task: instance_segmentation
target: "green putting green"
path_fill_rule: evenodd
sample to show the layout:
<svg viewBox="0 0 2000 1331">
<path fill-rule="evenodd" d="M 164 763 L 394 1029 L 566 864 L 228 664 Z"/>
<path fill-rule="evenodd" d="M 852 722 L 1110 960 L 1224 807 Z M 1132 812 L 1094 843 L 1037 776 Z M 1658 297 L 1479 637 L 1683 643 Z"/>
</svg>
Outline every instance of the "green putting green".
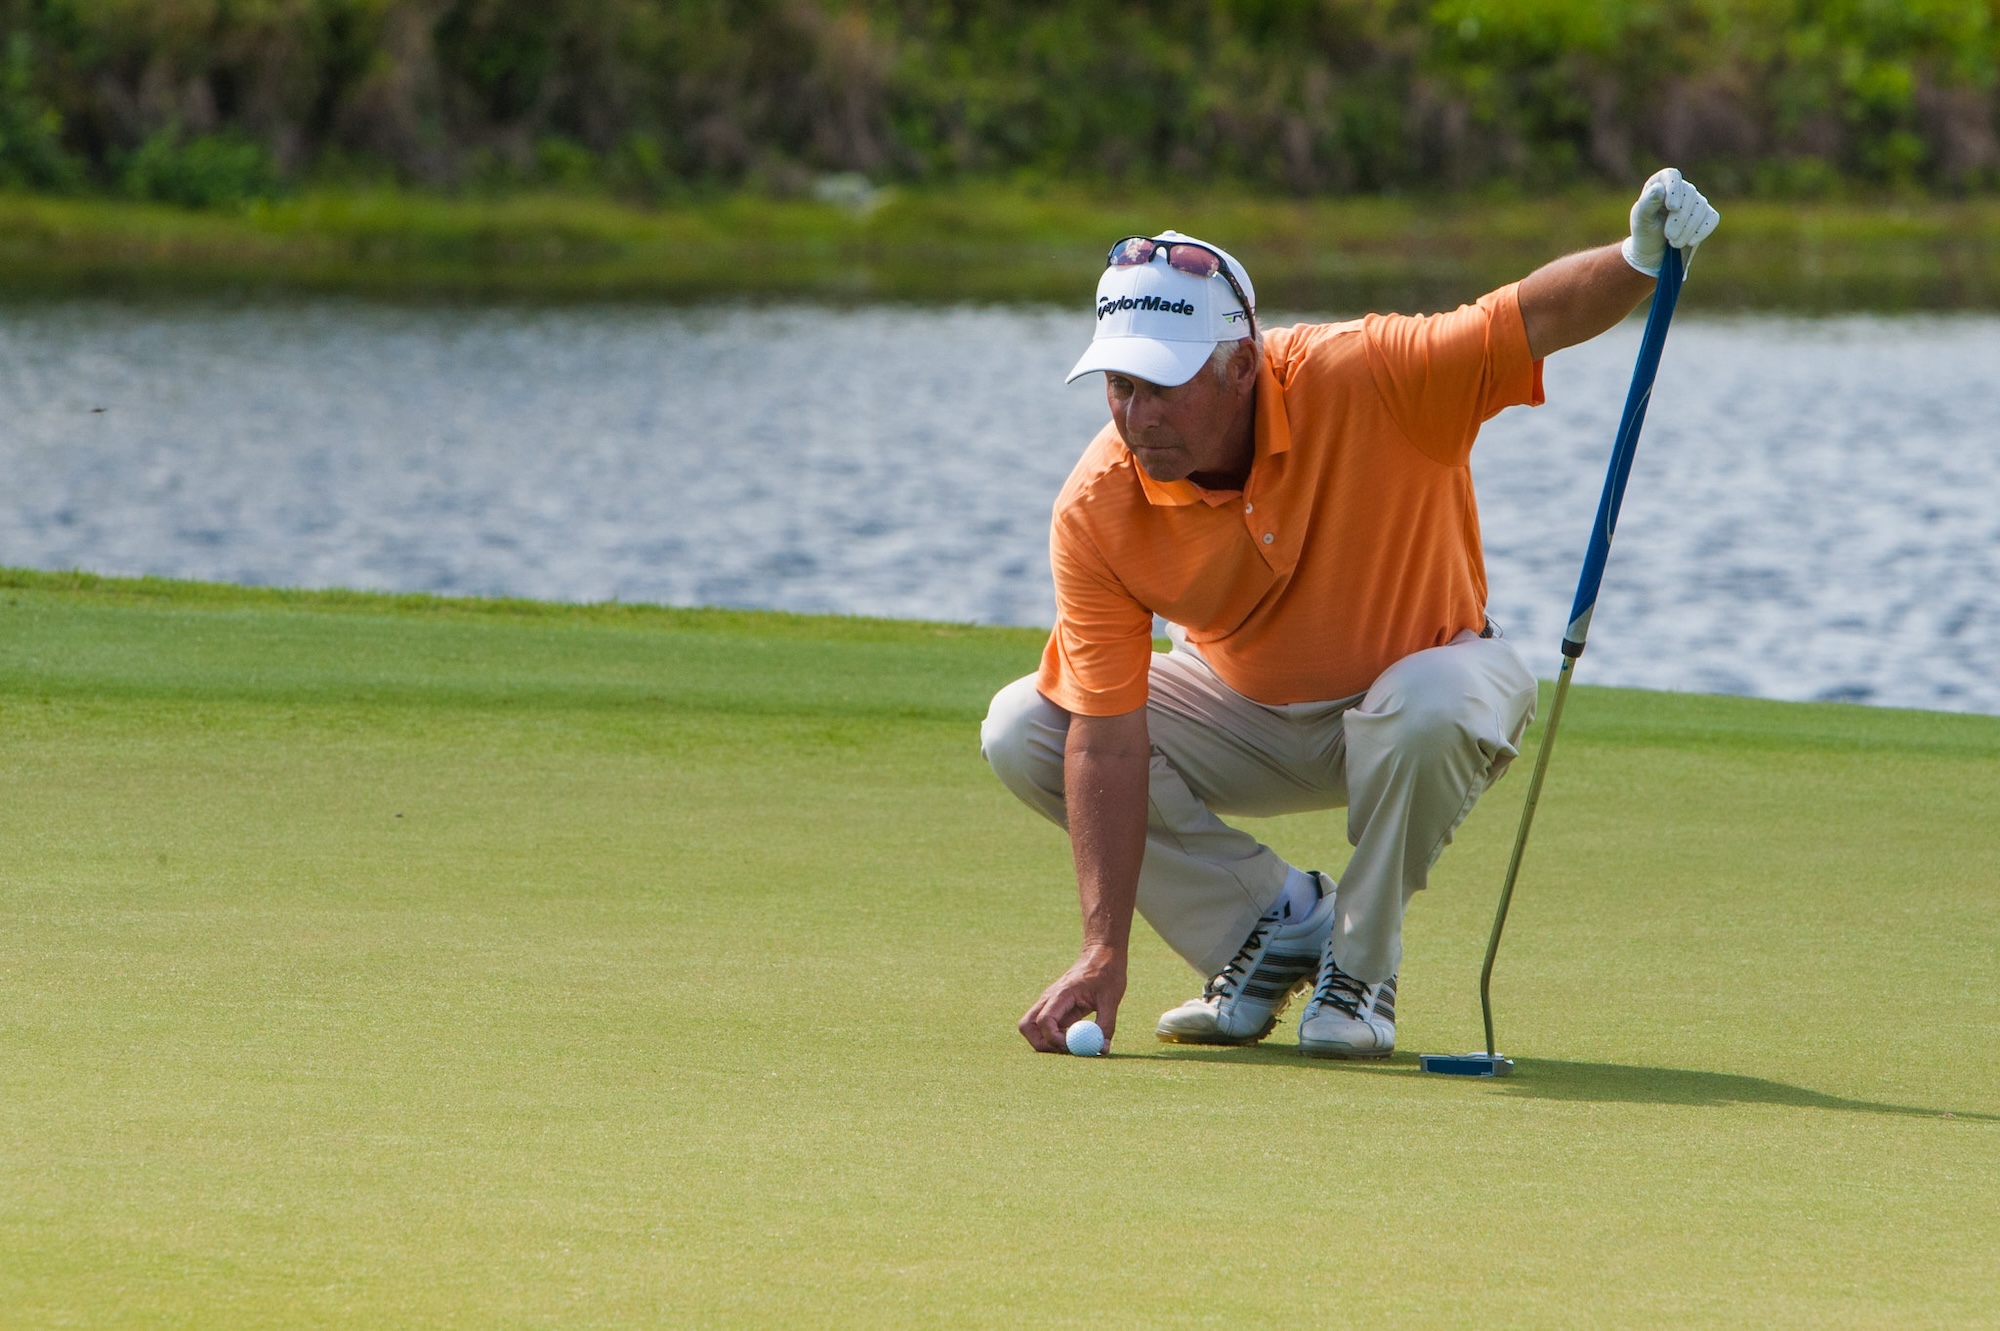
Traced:
<svg viewBox="0 0 2000 1331">
<path fill-rule="evenodd" d="M 1517 773 L 1480 806 L 1411 913 L 1398 1057 L 1372 1068 L 1300 1060 L 1288 1021 L 1261 1049 L 1216 1052 L 1156 1045 L 1150 1021 L 1198 981 L 1146 934 L 1112 1059 L 1033 1056 L 1012 1031 L 1020 1010 L 1069 959 L 1077 930 L 1064 841 L 1008 798 L 979 762 L 975 727 L 991 689 L 1033 665 L 1037 634 L 775 616 L 284 594 L 10 573 L 0 589 L 0 1321 L 10 1325 L 1306 1324 L 1915 1325 L 1991 1323 L 2000 1302 L 2000 719 L 1578 688 L 1495 980 L 1502 1048 L 1520 1061 L 1512 1080 L 1476 1083 L 1420 1075 L 1414 1056 L 1478 1043 L 1477 963 L 1525 780 Z M 1337 870 L 1346 851 L 1342 818 L 1276 819 L 1261 830 L 1299 862 Z"/>
</svg>

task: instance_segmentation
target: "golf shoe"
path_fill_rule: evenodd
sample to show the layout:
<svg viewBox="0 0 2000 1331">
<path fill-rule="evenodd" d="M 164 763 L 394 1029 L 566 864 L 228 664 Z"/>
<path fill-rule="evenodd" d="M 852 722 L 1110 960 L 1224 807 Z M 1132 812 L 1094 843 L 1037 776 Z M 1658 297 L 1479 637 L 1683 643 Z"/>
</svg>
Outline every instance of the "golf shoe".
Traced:
<svg viewBox="0 0 2000 1331">
<path fill-rule="evenodd" d="M 1314 1057 L 1358 1059 L 1386 1057 L 1393 1052 L 1395 1041 L 1395 998 L 1397 981 L 1394 975 L 1376 984 L 1364 984 L 1343 972 L 1334 961 L 1329 941 L 1320 962 L 1311 1000 L 1302 1014 L 1299 1030 L 1299 1052 Z"/>
<path fill-rule="evenodd" d="M 1155 1030 L 1162 1042 L 1214 1045 L 1241 1045 L 1255 1043 L 1269 1034 L 1291 998 L 1306 988 L 1322 955 L 1333 924 L 1334 883 L 1324 875 L 1316 875 L 1322 896 L 1307 917 L 1289 925 L 1282 923 L 1277 906 L 1262 917 L 1231 961 L 1204 985 L 1203 994 L 1163 1014 Z"/>
</svg>

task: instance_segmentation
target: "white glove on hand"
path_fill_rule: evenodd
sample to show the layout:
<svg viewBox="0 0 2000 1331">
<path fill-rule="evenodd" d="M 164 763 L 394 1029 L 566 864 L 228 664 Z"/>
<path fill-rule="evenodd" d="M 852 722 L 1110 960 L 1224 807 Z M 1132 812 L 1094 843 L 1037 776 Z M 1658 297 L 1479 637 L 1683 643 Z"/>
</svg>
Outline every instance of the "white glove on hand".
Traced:
<svg viewBox="0 0 2000 1331">
<path fill-rule="evenodd" d="M 1650 177 L 1630 213 L 1631 234 L 1622 244 L 1623 257 L 1636 271 L 1658 278 L 1668 244 L 1684 251 L 1684 260 L 1692 261 L 1695 248 L 1719 226 L 1720 214 L 1676 168 L 1665 168 Z"/>
</svg>

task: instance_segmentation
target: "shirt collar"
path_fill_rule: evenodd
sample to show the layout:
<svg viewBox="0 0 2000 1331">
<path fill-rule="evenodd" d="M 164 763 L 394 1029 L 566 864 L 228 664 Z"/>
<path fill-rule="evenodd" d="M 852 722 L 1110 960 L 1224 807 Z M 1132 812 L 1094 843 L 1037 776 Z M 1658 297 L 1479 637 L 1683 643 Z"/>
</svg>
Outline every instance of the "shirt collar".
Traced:
<svg viewBox="0 0 2000 1331">
<path fill-rule="evenodd" d="M 1282 390 L 1270 367 L 1268 352 L 1259 358 L 1254 409 L 1254 448 L 1252 472 L 1254 478 L 1258 465 L 1268 457 L 1290 451 L 1291 433 Z M 1152 480 L 1135 462 L 1134 468 L 1148 502 L 1156 506 L 1177 507 L 1203 502 L 1216 507 L 1235 497 L 1238 491 L 1208 491 L 1186 480 L 1163 482 Z"/>
</svg>

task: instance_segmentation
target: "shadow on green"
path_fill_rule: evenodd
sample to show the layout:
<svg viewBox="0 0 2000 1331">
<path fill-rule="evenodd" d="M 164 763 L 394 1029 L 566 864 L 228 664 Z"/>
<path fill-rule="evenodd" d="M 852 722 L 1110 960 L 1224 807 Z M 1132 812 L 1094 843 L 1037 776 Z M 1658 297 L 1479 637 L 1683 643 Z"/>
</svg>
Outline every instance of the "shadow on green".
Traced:
<svg viewBox="0 0 2000 1331">
<path fill-rule="evenodd" d="M 1714 1107 L 1737 1105 L 1768 1105 L 1896 1116 L 1957 1119 L 2000 1124 L 2000 1114 L 1929 1108 L 1847 1098 L 1763 1078 L 1698 1070 L 1544 1059 L 1516 1059 L 1516 1072 L 1508 1079 L 1479 1081 L 1510 1097 L 1556 1101 Z M 1423 1078 L 1413 1053 L 1378 1062 L 1308 1059 L 1285 1047 L 1201 1048 L 1183 1047 L 1142 1054 L 1122 1054 L 1118 1057 L 1175 1061 L 1219 1062 L 1285 1068 L 1308 1073 L 1315 1071 L 1406 1078 Z"/>
</svg>

